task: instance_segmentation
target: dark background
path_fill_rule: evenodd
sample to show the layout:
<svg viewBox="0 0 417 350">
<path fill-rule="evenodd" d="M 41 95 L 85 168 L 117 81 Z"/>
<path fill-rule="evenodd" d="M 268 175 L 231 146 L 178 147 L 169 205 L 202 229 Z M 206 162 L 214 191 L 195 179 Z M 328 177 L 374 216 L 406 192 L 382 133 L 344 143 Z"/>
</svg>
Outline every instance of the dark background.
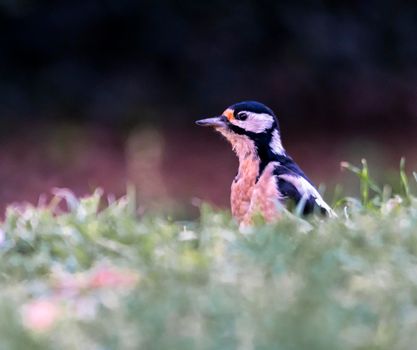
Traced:
<svg viewBox="0 0 417 350">
<path fill-rule="evenodd" d="M 240 100 L 254 99 L 268 104 L 279 116 L 288 149 L 317 183 L 347 182 L 339 173 L 339 162 L 345 159 L 356 163 L 367 156 L 381 180 L 390 179 L 402 155 L 407 156 L 410 170 L 416 165 L 417 94 L 417 4 L 413 1 L 258 1 L 191 1 L 63 0 L 55 1 L 0 0 L 0 203 L 25 200 L 34 201 L 55 186 L 68 187 L 81 195 L 98 185 L 115 194 L 123 193 L 127 181 L 133 182 L 143 194 L 144 203 L 174 200 L 187 203 L 195 196 L 223 205 L 227 204 L 229 183 L 236 170 L 236 162 L 227 145 L 207 130 L 200 130 L 192 125 L 193 120 L 221 112 L 229 105 Z"/>
</svg>

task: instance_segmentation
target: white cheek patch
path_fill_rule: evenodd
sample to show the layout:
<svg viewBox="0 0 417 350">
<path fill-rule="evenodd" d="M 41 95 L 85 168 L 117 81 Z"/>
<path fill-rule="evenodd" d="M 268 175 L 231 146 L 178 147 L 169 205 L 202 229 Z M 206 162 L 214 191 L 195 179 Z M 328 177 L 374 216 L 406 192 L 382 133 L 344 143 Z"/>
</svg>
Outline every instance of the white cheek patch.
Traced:
<svg viewBox="0 0 417 350">
<path fill-rule="evenodd" d="M 261 133 L 271 128 L 274 122 L 274 118 L 269 115 L 264 113 L 260 114 L 255 113 L 245 112 L 249 116 L 245 121 L 241 121 L 236 119 L 232 120 L 231 123 L 247 131 L 255 133 Z"/>
</svg>

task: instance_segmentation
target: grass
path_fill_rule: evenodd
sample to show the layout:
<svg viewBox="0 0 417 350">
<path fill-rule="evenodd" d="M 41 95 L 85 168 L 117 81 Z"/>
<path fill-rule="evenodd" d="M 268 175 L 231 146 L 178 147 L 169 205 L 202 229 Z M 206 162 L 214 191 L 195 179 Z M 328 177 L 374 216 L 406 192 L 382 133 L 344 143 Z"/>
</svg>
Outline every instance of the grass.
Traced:
<svg viewBox="0 0 417 350">
<path fill-rule="evenodd" d="M 40 207 L 9 208 L 0 229 L 0 349 L 308 349 L 414 349 L 417 339 L 417 199 L 412 193 L 402 160 L 399 179 L 400 191 L 394 194 L 387 186 L 380 188 L 370 177 L 367 165 L 364 160 L 360 169 L 344 162 L 343 167 L 358 175 L 361 188 L 361 198 L 343 198 L 336 201 L 339 218 L 330 220 L 311 217 L 307 221 L 288 212 L 276 225 L 259 224 L 251 230 L 240 232 L 228 213 L 215 211 L 203 204 L 199 222 L 180 223 L 155 215 L 137 216 L 133 193 L 100 208 L 102 197 L 99 190 L 87 198 L 77 199 L 71 192 L 60 190 L 48 205 Z M 61 201 L 65 202 L 69 209 L 66 213 L 59 210 Z"/>
</svg>

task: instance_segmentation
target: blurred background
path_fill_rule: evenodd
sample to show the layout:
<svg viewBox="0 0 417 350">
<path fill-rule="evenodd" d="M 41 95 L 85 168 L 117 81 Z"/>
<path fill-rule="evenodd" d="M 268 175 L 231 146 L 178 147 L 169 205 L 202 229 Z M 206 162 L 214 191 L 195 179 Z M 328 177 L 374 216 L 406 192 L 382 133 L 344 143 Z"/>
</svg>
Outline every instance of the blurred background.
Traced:
<svg viewBox="0 0 417 350">
<path fill-rule="evenodd" d="M 64 0 L 56 1 L 0 0 L 0 208 L 11 202 L 37 202 L 41 194 L 49 194 L 54 187 L 67 187 L 81 196 L 98 186 L 117 196 L 125 193 L 128 181 L 136 186 L 140 203 L 150 207 L 170 203 L 187 211 L 201 199 L 222 207 L 228 206 L 230 184 L 236 172 L 237 162 L 228 144 L 212 131 L 194 126 L 193 121 L 199 118 L 218 114 L 231 104 L 246 99 L 258 100 L 270 106 L 280 119 L 284 145 L 315 183 L 327 185 L 327 198 L 331 198 L 336 183 L 341 183 L 347 194 L 353 194 L 358 185 L 351 175 L 340 173 L 340 161 L 346 160 L 359 165 L 361 158 L 367 157 L 376 180 L 395 183 L 400 157 L 406 156 L 408 171 L 417 170 L 417 4 L 413 1 L 364 0 L 320 1 L 214 0 L 210 1 L 176 0 L 133 1 L 125 0 Z"/>
</svg>

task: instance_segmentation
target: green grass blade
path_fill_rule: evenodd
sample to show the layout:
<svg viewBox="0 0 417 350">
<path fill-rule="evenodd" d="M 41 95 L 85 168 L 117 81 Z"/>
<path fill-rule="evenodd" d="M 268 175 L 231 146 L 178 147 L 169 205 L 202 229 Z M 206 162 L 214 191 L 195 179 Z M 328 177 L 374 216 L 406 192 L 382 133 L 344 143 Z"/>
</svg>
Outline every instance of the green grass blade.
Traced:
<svg viewBox="0 0 417 350">
<path fill-rule="evenodd" d="M 406 158 L 402 157 L 400 163 L 400 180 L 402 192 L 402 194 L 407 202 L 409 203 L 410 201 L 410 193 L 408 177 L 407 177 L 405 169 L 405 159 Z"/>
</svg>

